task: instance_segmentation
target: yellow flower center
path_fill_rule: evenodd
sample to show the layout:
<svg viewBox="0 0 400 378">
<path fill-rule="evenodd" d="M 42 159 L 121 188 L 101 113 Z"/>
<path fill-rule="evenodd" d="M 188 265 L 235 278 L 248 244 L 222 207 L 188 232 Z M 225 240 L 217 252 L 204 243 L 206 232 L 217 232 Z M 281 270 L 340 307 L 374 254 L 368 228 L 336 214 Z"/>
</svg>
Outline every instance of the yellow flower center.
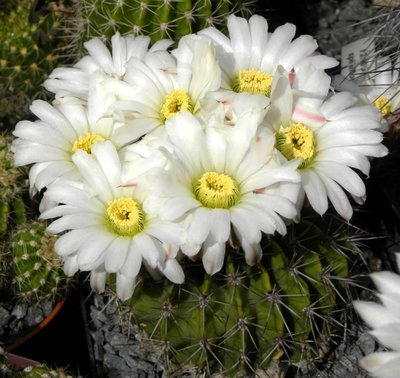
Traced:
<svg viewBox="0 0 400 378">
<path fill-rule="evenodd" d="M 234 81 L 233 86 L 233 90 L 238 93 L 245 92 L 252 94 L 257 94 L 264 95 L 269 97 L 270 95 L 273 77 L 273 76 L 267 73 L 262 72 L 255 70 L 241 70 L 239 73 L 238 78 Z"/>
<path fill-rule="evenodd" d="M 314 134 L 308 127 L 301 123 L 293 123 L 288 127 L 281 127 L 276 137 L 276 148 L 284 155 L 286 159 L 291 160 L 295 158 L 299 158 L 303 160 L 299 168 L 304 168 L 311 162 L 315 155 L 316 149 Z"/>
<path fill-rule="evenodd" d="M 240 195 L 239 185 L 229 176 L 215 172 L 206 172 L 194 183 L 194 192 L 197 199 L 201 202 L 204 207 L 211 208 L 221 208 L 228 209 L 236 204 Z"/>
<path fill-rule="evenodd" d="M 391 113 L 392 113 L 392 104 L 390 100 L 387 97 L 383 96 L 378 97 L 373 103 L 373 105 L 381 111 L 382 115 L 382 116 L 386 116 Z"/>
<path fill-rule="evenodd" d="M 87 134 L 80 136 L 74 143 L 72 148 L 72 152 L 74 153 L 78 150 L 82 150 L 89 154 L 90 155 L 93 144 L 98 141 L 103 141 L 106 139 L 101 136 L 94 133 L 87 133 Z"/>
<path fill-rule="evenodd" d="M 188 94 L 184 90 L 176 89 L 169 93 L 166 97 L 165 101 L 163 105 L 160 113 L 162 122 L 164 122 L 174 116 L 181 111 L 186 110 L 193 112 L 193 107 L 192 102 Z"/>
<path fill-rule="evenodd" d="M 133 236 L 142 231 L 145 223 L 145 215 L 139 203 L 132 198 L 122 197 L 109 202 L 106 212 L 107 214 L 107 219 L 112 230 L 117 234 L 121 236 Z"/>
</svg>

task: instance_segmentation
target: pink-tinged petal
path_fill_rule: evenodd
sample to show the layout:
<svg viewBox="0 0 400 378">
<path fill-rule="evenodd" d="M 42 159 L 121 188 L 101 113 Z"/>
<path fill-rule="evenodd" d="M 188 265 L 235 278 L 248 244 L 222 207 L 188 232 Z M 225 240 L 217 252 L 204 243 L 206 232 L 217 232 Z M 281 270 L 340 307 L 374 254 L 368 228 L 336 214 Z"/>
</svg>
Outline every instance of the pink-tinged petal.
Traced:
<svg viewBox="0 0 400 378">
<path fill-rule="evenodd" d="M 364 369 L 371 373 L 374 377 L 381 378 L 397 378 L 399 370 L 400 362 L 400 352 L 375 352 L 363 358 L 359 362 L 360 366 Z"/>
<path fill-rule="evenodd" d="M 222 267 L 224 262 L 225 250 L 225 243 L 220 243 L 216 242 L 209 238 L 203 245 L 203 255 L 202 260 L 205 271 L 209 274 L 212 275 L 220 271 Z"/>
<path fill-rule="evenodd" d="M 135 288 L 136 278 L 137 277 L 128 277 L 122 274 L 118 273 L 117 272 L 117 276 L 116 289 L 118 298 L 122 300 L 128 300 L 133 294 Z"/>
<path fill-rule="evenodd" d="M 104 254 L 105 258 L 104 262 L 104 266 L 106 271 L 111 273 L 115 273 L 119 271 L 124 265 L 126 261 L 130 244 L 130 239 L 123 237 L 116 237 L 109 246 L 105 249 Z"/>
<path fill-rule="evenodd" d="M 181 266 L 180 265 L 175 259 L 168 259 L 165 263 L 163 267 L 159 266 L 159 268 L 162 272 L 167 278 L 169 280 L 174 283 L 179 284 L 185 283 L 184 282 L 185 278 L 184 273 Z"/>
<path fill-rule="evenodd" d="M 354 307 L 361 317 L 367 324 L 370 328 L 379 328 L 399 322 L 399 318 L 389 311 L 383 306 L 374 302 L 354 301 L 353 303 Z"/>
<path fill-rule="evenodd" d="M 182 245 L 181 248 L 182 253 L 189 257 L 193 257 L 198 254 L 198 253 L 200 250 L 202 245 L 200 244 L 188 243 L 186 243 Z"/>
<path fill-rule="evenodd" d="M 262 256 L 262 249 L 259 243 L 250 244 L 247 240 L 248 239 L 242 238 L 241 242 L 241 246 L 244 251 L 246 263 L 251 266 L 255 265 L 256 264 L 261 260 Z"/>
<path fill-rule="evenodd" d="M 301 104 L 296 104 L 293 111 L 292 118 L 293 121 L 303 123 L 312 127 L 318 127 L 324 125 L 326 122 L 326 118 L 317 110 Z"/>
<path fill-rule="evenodd" d="M 353 213 L 353 209 L 345 193 L 341 187 L 334 181 L 320 172 L 319 173 L 320 178 L 325 186 L 326 191 L 329 199 L 337 212 L 345 219 L 349 221 Z"/>
<path fill-rule="evenodd" d="M 302 180 L 302 185 L 307 195 L 308 200 L 313 208 L 318 214 L 322 216 L 326 212 L 328 208 L 328 202 L 327 195 L 325 187 L 323 183 L 317 174 L 311 170 L 305 170 L 301 172 Z"/>
<path fill-rule="evenodd" d="M 107 273 L 102 271 L 97 271 L 95 270 L 91 272 L 90 277 L 90 284 L 93 291 L 98 294 L 103 293 L 105 290 L 106 281 Z"/>
</svg>

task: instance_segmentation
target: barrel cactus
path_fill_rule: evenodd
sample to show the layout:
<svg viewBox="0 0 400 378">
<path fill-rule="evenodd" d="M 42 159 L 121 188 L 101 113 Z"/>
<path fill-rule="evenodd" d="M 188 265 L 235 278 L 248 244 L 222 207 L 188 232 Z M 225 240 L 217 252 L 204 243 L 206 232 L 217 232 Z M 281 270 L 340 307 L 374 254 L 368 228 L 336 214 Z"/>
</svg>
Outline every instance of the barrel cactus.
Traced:
<svg viewBox="0 0 400 378">
<path fill-rule="evenodd" d="M 21 378 L 74 378 L 69 373 L 62 369 L 54 369 L 45 365 L 39 365 L 34 367 L 26 367 L 23 371 L 17 372 L 15 376 Z"/>
<path fill-rule="evenodd" d="M 28 104 L 35 98 L 45 97 L 45 92 L 41 84 L 54 67 L 58 59 L 56 49 L 61 40 L 56 38 L 60 30 L 59 25 L 62 12 L 60 10 L 61 1 L 48 1 L 45 9 L 35 12 L 34 7 L 35 2 L 27 0 L 22 0 L 17 2 L 13 2 L 13 6 L 5 7 L 0 10 L 0 39 L 2 43 L 0 50 L 0 118 L 8 119 L 11 124 L 27 113 Z"/>
<path fill-rule="evenodd" d="M 203 372 L 207 374 L 221 373 L 227 376 L 247 376 L 259 371 L 267 371 L 273 363 L 291 364 L 308 363 L 326 353 L 337 314 L 345 308 L 343 300 L 349 274 L 348 255 L 358 252 L 357 246 L 352 241 L 349 227 L 331 216 L 322 219 L 316 216 L 304 217 L 302 222 L 290 226 L 286 237 L 265 239 L 263 247 L 263 257 L 260 263 L 252 267 L 247 266 L 238 247 L 232 247 L 225 260 L 224 268 L 213 276 L 206 275 L 201 265 L 194 262 L 187 262 L 185 270 L 186 282 L 182 285 L 176 285 L 166 280 L 157 281 L 144 275 L 138 284 L 132 298 L 127 302 L 135 323 L 146 332 L 150 340 L 163 349 L 170 373 L 194 369 L 198 373 Z"/>
<path fill-rule="evenodd" d="M 250 15 L 253 0 L 224 0 L 220 1 L 210 0 L 121 0 L 117 1 L 109 0 L 75 0 L 76 4 L 73 8 L 77 10 L 77 16 L 69 18 L 67 22 L 66 33 L 71 35 L 72 43 L 72 51 L 80 55 L 84 53 L 83 43 L 91 38 L 98 37 L 105 41 L 118 31 L 122 35 L 137 35 L 142 34 L 151 36 L 153 42 L 163 38 L 169 38 L 177 42 L 181 37 L 212 25 L 223 28 L 226 18 L 229 14 L 238 13 L 244 15 Z"/>
<path fill-rule="evenodd" d="M 55 237 L 46 233 L 46 224 L 42 222 L 30 222 L 19 227 L 14 233 L 11 240 L 12 256 L 11 271 L 12 269 L 12 283 L 17 297 L 22 301 L 52 300 L 53 302 L 58 298 L 64 294 L 70 281 L 65 276 L 63 272 L 60 259 L 57 255 L 54 250 Z"/>
</svg>

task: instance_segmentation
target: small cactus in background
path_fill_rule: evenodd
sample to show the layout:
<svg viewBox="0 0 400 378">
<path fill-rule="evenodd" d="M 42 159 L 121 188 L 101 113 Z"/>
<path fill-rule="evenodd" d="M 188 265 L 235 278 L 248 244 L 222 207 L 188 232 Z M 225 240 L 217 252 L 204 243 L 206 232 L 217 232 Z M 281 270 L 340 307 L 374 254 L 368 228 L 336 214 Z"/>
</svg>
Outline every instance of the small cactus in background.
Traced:
<svg viewBox="0 0 400 378">
<path fill-rule="evenodd" d="M 22 378 L 75 378 L 63 369 L 54 369 L 50 367 L 43 365 L 39 365 L 34 367 L 27 367 L 23 370 L 17 373 L 16 373 L 15 377 Z"/>
<path fill-rule="evenodd" d="M 56 237 L 46 233 L 46 224 L 42 222 L 31 222 L 19 227 L 14 233 L 11 240 L 12 254 L 12 260 L 11 267 L 13 275 L 12 281 L 16 295 L 22 301 L 33 301 L 49 299 L 55 300 L 64 294 L 70 281 L 64 274 L 62 268 L 61 261 L 53 249 Z"/>
<path fill-rule="evenodd" d="M 10 227 L 10 222 L 17 224 L 22 224 L 25 220 L 25 208 L 23 200 L 23 194 L 27 192 L 28 182 L 28 178 L 26 170 L 19 168 L 15 168 L 13 165 L 12 155 L 10 149 L 11 141 L 11 137 L 5 134 L 0 135 L 0 239 L 4 238 Z"/>
<path fill-rule="evenodd" d="M 75 0 L 76 17 L 72 17 L 67 20 L 66 33 L 70 32 L 72 53 L 83 55 L 85 51 L 83 47 L 84 42 L 95 37 L 99 37 L 104 41 L 110 40 L 111 36 L 118 31 L 122 35 L 137 35 L 142 34 L 151 36 L 153 43 L 159 39 L 168 38 L 178 42 L 180 37 L 192 33 L 209 26 L 223 28 L 228 15 L 234 13 L 249 16 L 253 0 L 223 0 L 219 1 L 213 0 L 117 0 Z"/>
<path fill-rule="evenodd" d="M 164 350 L 166 360 L 172 372 L 178 370 L 199 369 L 207 374 L 222 373 L 228 376 L 246 376 L 259 370 L 266 371 L 271 363 L 281 361 L 284 365 L 314 360 L 319 357 L 331 339 L 333 326 L 338 322 L 335 316 L 345 307 L 343 301 L 349 274 L 347 255 L 357 253 L 358 249 L 345 225 L 332 217 L 321 218 L 313 216 L 307 217 L 300 223 L 289 227 L 287 237 L 266 240 L 263 249 L 264 253 L 262 261 L 254 267 L 247 266 L 238 248 L 233 248 L 227 255 L 223 270 L 211 277 L 205 274 L 201 264 L 191 262 L 186 265 L 186 282 L 182 285 L 175 285 L 166 280 L 155 281 L 151 278 L 144 277 L 138 284 L 133 296 L 128 302 L 135 323 L 145 331 L 150 339 Z"/>
<path fill-rule="evenodd" d="M 0 11 L 0 39 L 2 43 L 0 50 L 0 118 L 5 119 L 12 123 L 26 115 L 30 103 L 32 99 L 45 97 L 45 90 L 41 85 L 47 76 L 52 70 L 57 62 L 57 45 L 63 40 L 56 37 L 59 32 L 59 23 L 61 16 L 60 1 L 47 1 L 47 9 L 34 12 L 33 7 L 35 3 L 29 0 L 14 1 L 14 6 L 3 7 Z"/>
</svg>

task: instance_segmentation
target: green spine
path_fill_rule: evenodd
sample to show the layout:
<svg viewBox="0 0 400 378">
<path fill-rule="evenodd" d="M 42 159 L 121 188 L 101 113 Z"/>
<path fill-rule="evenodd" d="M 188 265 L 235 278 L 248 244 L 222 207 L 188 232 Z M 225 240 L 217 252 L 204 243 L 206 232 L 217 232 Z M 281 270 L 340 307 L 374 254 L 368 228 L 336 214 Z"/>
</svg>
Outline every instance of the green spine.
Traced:
<svg viewBox="0 0 400 378">
<path fill-rule="evenodd" d="M 341 308 L 349 266 L 344 252 L 356 249 L 344 229 L 337 235 L 331 235 L 329 223 L 314 216 L 295 225 L 288 226 L 288 236 L 264 240 L 262 261 L 252 267 L 247 266 L 240 251 L 231 249 L 226 251 L 226 259 L 223 269 L 212 277 L 208 276 L 200 263 L 188 262 L 185 268 L 186 282 L 182 285 L 175 285 L 165 280 L 156 282 L 144 274 L 127 306 L 131 308 L 134 320 L 148 335 L 150 340 L 163 348 L 171 373 L 193 369 L 206 374 L 222 373 L 228 376 L 247 376 L 259 370 L 266 371 L 272 363 L 293 364 L 318 358 L 318 344 L 328 344 L 335 321 L 334 315 Z M 340 224 L 335 224 L 337 231 Z"/>
</svg>

